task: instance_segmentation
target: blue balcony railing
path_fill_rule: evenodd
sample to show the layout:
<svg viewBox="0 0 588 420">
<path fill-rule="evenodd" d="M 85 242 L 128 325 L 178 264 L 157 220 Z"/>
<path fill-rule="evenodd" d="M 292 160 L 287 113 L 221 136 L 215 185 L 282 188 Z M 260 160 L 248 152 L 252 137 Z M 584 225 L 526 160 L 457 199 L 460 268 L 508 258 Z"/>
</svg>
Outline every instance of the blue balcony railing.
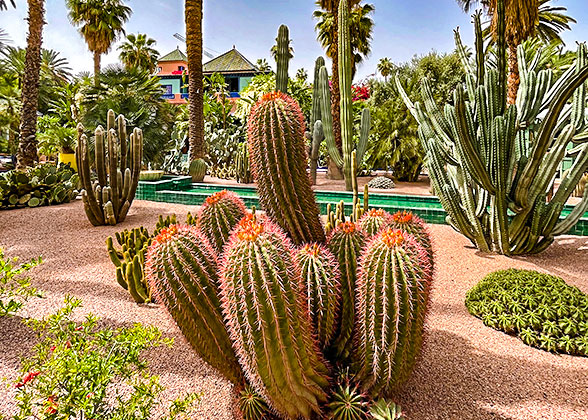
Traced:
<svg viewBox="0 0 588 420">
<path fill-rule="evenodd" d="M 162 99 L 173 99 L 175 98 L 175 94 L 171 93 L 167 93 L 169 94 L 164 94 L 162 95 Z"/>
</svg>

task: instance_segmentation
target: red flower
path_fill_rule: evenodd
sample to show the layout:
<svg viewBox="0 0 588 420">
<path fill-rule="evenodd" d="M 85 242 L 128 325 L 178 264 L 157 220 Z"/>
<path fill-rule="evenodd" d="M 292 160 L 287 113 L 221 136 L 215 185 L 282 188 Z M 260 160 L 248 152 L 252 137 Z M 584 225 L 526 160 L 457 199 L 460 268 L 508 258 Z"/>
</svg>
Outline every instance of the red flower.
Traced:
<svg viewBox="0 0 588 420">
<path fill-rule="evenodd" d="M 51 352 L 55 351 L 56 347 L 55 345 L 54 345 L 50 347 L 50 350 Z"/>
<path fill-rule="evenodd" d="M 36 372 L 30 372 L 26 374 L 22 381 L 22 382 L 17 383 L 15 386 L 16 389 L 24 387 L 27 383 L 31 381 L 42 372 L 38 371 L 34 371 Z"/>
<path fill-rule="evenodd" d="M 54 395 L 50 395 L 52 396 L 49 396 L 46 402 L 47 406 L 46 410 L 45 410 L 47 414 L 55 414 L 57 411 L 58 405 Z"/>
<path fill-rule="evenodd" d="M 83 329 L 83 325 L 81 325 L 77 327 L 76 326 L 75 331 L 82 331 Z"/>
</svg>

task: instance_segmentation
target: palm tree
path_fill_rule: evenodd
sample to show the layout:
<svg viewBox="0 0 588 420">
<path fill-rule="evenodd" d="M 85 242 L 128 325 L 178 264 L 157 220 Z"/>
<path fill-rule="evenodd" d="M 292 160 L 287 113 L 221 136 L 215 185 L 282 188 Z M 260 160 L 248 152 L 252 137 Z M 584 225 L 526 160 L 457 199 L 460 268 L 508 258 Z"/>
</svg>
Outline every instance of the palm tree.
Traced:
<svg viewBox="0 0 588 420">
<path fill-rule="evenodd" d="M 306 69 L 302 68 L 301 68 L 297 70 L 296 75 L 296 79 L 300 80 L 301 81 L 306 82 L 308 78 L 308 73 Z"/>
<path fill-rule="evenodd" d="M 6 0 L 0 0 L 0 10 L 6 10 L 7 8 Z M 15 7 L 16 7 L 15 0 L 9 0 L 12 6 Z"/>
<path fill-rule="evenodd" d="M 22 107 L 20 127 L 19 147 L 17 154 L 17 168 L 24 168 L 31 166 L 38 160 L 36 132 L 37 130 L 37 113 L 39 93 L 39 81 L 41 66 L 41 57 L 42 31 L 44 23 L 44 0 L 28 0 L 28 26 L 27 45 L 24 70 L 24 77 L 22 87 Z"/>
<path fill-rule="evenodd" d="M 7 32 L 0 28 L 0 52 L 3 52 L 7 45 L 8 44 L 10 43 L 10 39 Z"/>
<path fill-rule="evenodd" d="M 536 35 L 547 44 L 554 40 L 562 42 L 560 34 L 563 30 L 570 29 L 570 24 L 576 22 L 572 17 L 565 15 L 566 8 L 551 6 L 549 0 L 510 0 L 505 2 L 506 26 L 506 40 L 508 48 L 508 65 L 509 69 L 508 90 L 508 103 L 515 104 L 520 82 L 518 65 L 517 48 L 527 39 Z M 482 5 L 491 19 L 491 24 L 487 31 L 496 39 L 497 19 L 496 9 L 498 0 L 456 0 L 463 10 L 468 12 L 478 4 Z"/>
<path fill-rule="evenodd" d="M 340 111 L 340 99 L 338 69 L 338 30 L 337 19 L 340 0 L 316 0 L 316 4 L 321 9 L 315 11 L 313 15 L 318 22 L 315 27 L 318 33 L 318 39 L 326 50 L 326 54 L 332 61 L 332 68 L 331 105 L 333 117 L 333 128 L 336 142 L 339 147 L 341 146 Z M 357 66 L 371 51 L 370 43 L 374 23 L 370 16 L 376 8 L 370 4 L 361 5 L 361 0 L 350 0 L 348 3 L 350 8 L 351 26 L 350 30 L 352 54 L 352 72 L 354 76 Z"/>
<path fill-rule="evenodd" d="M 204 156 L 204 128 L 203 105 L 203 73 L 202 65 L 203 43 L 202 27 L 203 13 L 203 0 L 185 0 L 186 45 L 187 49 L 189 80 L 189 131 L 190 157 L 192 161 L 201 160 Z"/>
<path fill-rule="evenodd" d="M 126 38 L 126 41 L 117 48 L 120 53 L 119 58 L 127 69 L 135 68 L 147 70 L 151 73 L 155 72 L 156 65 L 159 58 L 159 52 L 154 47 L 156 41 L 145 34 L 138 33 L 137 35 L 133 34 L 129 34 Z"/>
<path fill-rule="evenodd" d="M 256 65 L 259 71 L 265 73 L 270 72 L 271 70 L 271 68 L 269 64 L 265 58 L 261 59 L 261 58 L 257 60 Z"/>
<path fill-rule="evenodd" d="M 390 74 L 391 74 L 393 69 L 394 69 L 394 65 L 390 59 L 386 57 L 381 59 L 380 60 L 377 66 L 377 69 L 380 73 L 385 79 L 386 84 L 387 83 L 387 79 Z"/>
<path fill-rule="evenodd" d="M 112 45 L 124 31 L 124 25 L 128 20 L 132 12 L 130 8 L 123 3 L 122 0 L 66 0 L 66 4 L 69 11 L 69 18 L 73 25 L 77 26 L 89 49 L 94 54 L 94 81 L 96 85 L 99 84 L 101 56 L 109 51 Z"/>
</svg>

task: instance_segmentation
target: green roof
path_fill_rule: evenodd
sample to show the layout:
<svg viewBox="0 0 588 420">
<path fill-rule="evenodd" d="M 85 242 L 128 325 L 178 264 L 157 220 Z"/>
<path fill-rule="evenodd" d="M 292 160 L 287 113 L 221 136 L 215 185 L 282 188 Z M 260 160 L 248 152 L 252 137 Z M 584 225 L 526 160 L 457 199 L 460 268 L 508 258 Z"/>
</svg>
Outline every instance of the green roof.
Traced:
<svg viewBox="0 0 588 420">
<path fill-rule="evenodd" d="M 219 73 L 223 74 L 232 73 L 258 73 L 259 69 L 238 51 L 234 46 L 231 50 L 207 62 L 203 66 L 203 73 Z"/>
<path fill-rule="evenodd" d="M 187 57 L 177 46 L 176 50 L 173 51 L 160 58 L 158 61 L 160 62 L 167 61 L 187 61 Z"/>
</svg>

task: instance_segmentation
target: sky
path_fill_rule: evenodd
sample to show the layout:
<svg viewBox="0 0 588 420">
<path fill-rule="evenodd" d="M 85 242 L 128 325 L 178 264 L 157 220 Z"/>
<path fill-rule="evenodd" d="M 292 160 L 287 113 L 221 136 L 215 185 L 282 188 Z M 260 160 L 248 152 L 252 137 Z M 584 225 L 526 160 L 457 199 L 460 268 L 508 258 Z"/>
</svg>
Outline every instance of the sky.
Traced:
<svg viewBox="0 0 588 420">
<path fill-rule="evenodd" d="M 314 0 L 204 0 L 204 46 L 218 54 L 224 53 L 234 46 L 253 63 L 259 58 L 266 58 L 270 64 L 275 65 L 269 51 L 274 42 L 279 25 L 283 23 L 289 26 L 295 54 L 290 64 L 291 77 L 302 66 L 311 75 L 315 59 L 324 53 L 316 38 L 312 13 L 315 9 Z M 361 79 L 373 74 L 380 58 L 387 57 L 396 62 L 406 62 L 416 55 L 422 55 L 434 50 L 438 52 L 450 52 L 454 49 L 453 28 L 460 27 L 465 43 L 472 44 L 471 17 L 462 12 L 454 0 L 366 0 L 376 6 L 373 18 L 375 22 L 371 54 L 358 70 L 356 78 Z M 126 33 L 145 33 L 157 41 L 156 47 L 163 56 L 178 46 L 185 51 L 185 45 L 173 37 L 174 33 L 184 34 L 183 9 L 183 0 L 125 0 L 134 11 L 126 26 Z M 92 71 L 92 57 L 79 33 L 69 22 L 64 0 L 46 0 L 46 18 L 47 24 L 44 28 L 44 48 L 57 50 L 68 60 L 74 73 L 81 71 Z M 579 22 L 563 36 L 568 46 L 573 49 L 576 41 L 588 40 L 588 9 L 585 4 L 587 0 L 553 0 L 554 5 L 567 7 L 569 14 Z M 0 27 L 9 33 L 13 45 L 26 47 L 26 0 L 16 0 L 17 8 L 0 12 Z M 119 62 L 117 48 L 119 41 L 103 59 L 103 65 Z"/>
</svg>

